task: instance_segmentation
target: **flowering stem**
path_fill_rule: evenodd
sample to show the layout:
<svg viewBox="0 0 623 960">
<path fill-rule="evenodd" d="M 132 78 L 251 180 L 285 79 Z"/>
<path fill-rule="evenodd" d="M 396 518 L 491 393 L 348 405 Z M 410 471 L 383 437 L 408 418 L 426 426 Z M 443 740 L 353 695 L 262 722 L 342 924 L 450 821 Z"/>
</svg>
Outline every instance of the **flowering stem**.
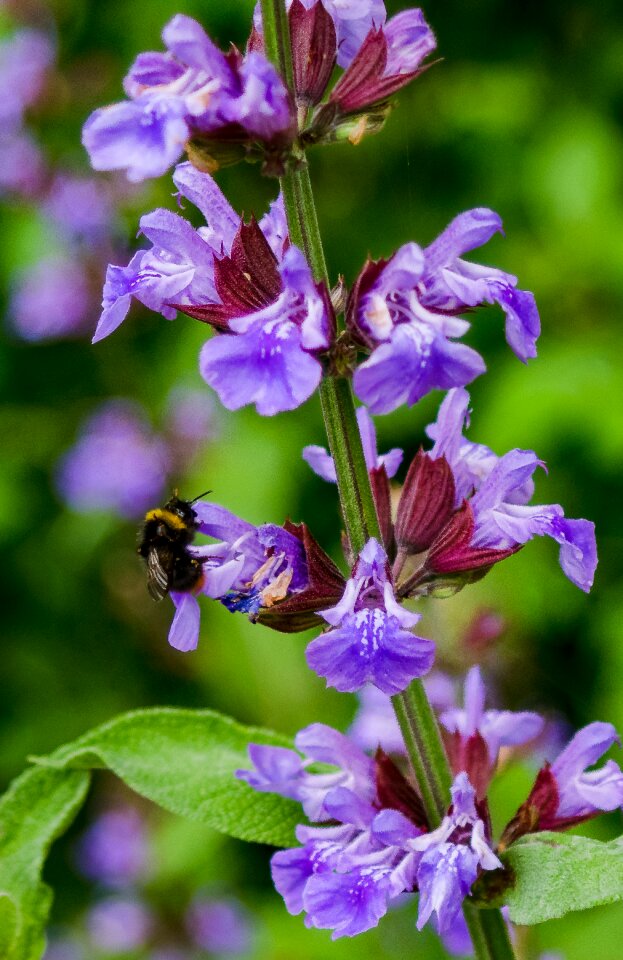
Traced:
<svg viewBox="0 0 623 960">
<path fill-rule="evenodd" d="M 372 536 L 383 542 L 356 418 L 354 399 L 350 381 L 342 377 L 325 376 L 320 387 L 321 403 L 330 450 L 335 464 L 341 506 L 346 530 L 353 553 L 357 555 Z M 437 827 L 449 806 L 451 775 L 435 715 L 419 678 L 403 693 L 392 698 L 394 707 L 405 741 L 407 751 L 431 827 Z M 280 178 L 291 241 L 304 251 L 317 281 L 329 282 L 308 167 L 303 153 L 296 168 L 288 171 Z M 261 0 L 265 48 L 268 56 L 279 69 L 294 97 L 292 64 L 288 20 L 285 0 Z M 503 937 L 506 927 L 498 910 L 477 910 L 466 904 L 465 912 L 477 960 L 512 960 L 513 952 L 506 934 L 506 951 Z"/>
<path fill-rule="evenodd" d="M 430 704 L 422 683 L 418 680 L 413 682 L 403 693 L 392 698 L 395 711 L 420 790 L 424 806 L 430 826 L 434 828 L 440 824 L 449 806 L 451 777 L 436 718 Z"/>
<path fill-rule="evenodd" d="M 509 937 L 508 927 L 499 909 L 480 909 L 467 902 L 464 905 L 464 914 L 473 944 L 476 960 L 515 960 L 515 953 Z"/>
</svg>

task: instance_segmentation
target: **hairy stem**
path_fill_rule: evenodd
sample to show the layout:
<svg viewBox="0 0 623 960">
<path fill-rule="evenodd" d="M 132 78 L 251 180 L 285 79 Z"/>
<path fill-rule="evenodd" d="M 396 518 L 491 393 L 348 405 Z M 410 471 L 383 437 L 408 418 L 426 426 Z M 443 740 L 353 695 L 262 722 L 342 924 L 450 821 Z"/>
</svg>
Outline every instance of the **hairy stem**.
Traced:
<svg viewBox="0 0 623 960">
<path fill-rule="evenodd" d="M 321 403 L 330 449 L 335 465 L 341 506 L 347 533 L 353 552 L 356 556 L 371 537 L 381 540 L 379 524 L 356 417 L 354 400 L 350 382 L 345 378 L 329 376 L 323 378 L 320 389 Z M 451 775 L 436 718 L 421 681 L 416 679 L 406 691 L 392 699 L 409 758 L 431 828 L 440 823 L 449 806 Z M 317 281 L 329 282 L 308 167 L 304 159 L 298 168 L 284 174 L 281 182 L 290 236 L 293 242 L 304 251 Z M 500 910 L 479 910 L 466 903 L 465 913 L 477 960 L 513 960 L 514 955 Z M 262 9 L 265 45 L 268 56 L 280 70 L 294 97 L 292 61 L 285 0 L 262 0 Z"/>
<path fill-rule="evenodd" d="M 510 939 L 507 925 L 499 909 L 478 909 L 468 902 L 465 902 L 463 911 L 473 944 L 476 960 L 515 960 L 515 954 Z"/>
</svg>

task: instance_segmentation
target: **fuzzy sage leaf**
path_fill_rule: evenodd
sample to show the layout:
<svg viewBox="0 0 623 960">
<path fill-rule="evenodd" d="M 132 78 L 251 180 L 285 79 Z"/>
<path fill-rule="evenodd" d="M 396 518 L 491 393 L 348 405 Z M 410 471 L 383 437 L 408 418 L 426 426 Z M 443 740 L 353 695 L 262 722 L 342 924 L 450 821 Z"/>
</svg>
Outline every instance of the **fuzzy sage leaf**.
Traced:
<svg viewBox="0 0 623 960">
<path fill-rule="evenodd" d="M 18 778 L 0 801 L 0 956 L 5 960 L 38 960 L 44 950 L 44 931 L 52 899 L 52 891 L 41 880 L 41 870 L 52 841 L 67 828 L 83 802 L 90 780 L 88 771 L 70 770 L 57 770 L 38 767 L 27 771 Z"/>
<path fill-rule="evenodd" d="M 257 794 L 235 778 L 235 770 L 249 766 L 247 747 L 249 742 L 292 747 L 288 739 L 266 730 L 246 727 L 214 712 L 164 708 L 154 708 L 125 714 L 94 730 L 37 762 L 58 769 L 106 768 L 116 774 L 133 790 L 171 812 L 208 825 L 219 831 L 240 839 L 284 846 L 291 845 L 294 839 L 294 826 L 301 820 L 300 805 L 272 794 Z"/>
<path fill-rule="evenodd" d="M 524 838 L 511 846 L 503 858 L 514 872 L 514 884 L 505 894 L 511 920 L 517 924 L 530 925 L 561 917 L 569 912 L 623 900 L 623 843 L 621 838 L 607 843 L 583 837 L 544 832 Z"/>
</svg>

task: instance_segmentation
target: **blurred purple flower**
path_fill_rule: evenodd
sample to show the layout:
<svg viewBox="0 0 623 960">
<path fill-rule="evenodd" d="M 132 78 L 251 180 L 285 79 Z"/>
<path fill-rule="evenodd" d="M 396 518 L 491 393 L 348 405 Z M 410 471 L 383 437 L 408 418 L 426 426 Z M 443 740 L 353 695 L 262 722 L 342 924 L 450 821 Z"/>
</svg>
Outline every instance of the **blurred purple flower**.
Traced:
<svg viewBox="0 0 623 960">
<path fill-rule="evenodd" d="M 77 441 L 61 460 L 57 470 L 56 485 L 61 496 L 75 511 L 109 510 L 129 519 L 135 519 L 161 497 L 170 466 L 169 453 L 164 443 L 152 431 L 139 407 L 129 401 L 113 400 L 104 404 L 83 424 Z"/>
<path fill-rule="evenodd" d="M 14 330 L 23 339 L 33 341 L 79 336 L 84 333 L 90 318 L 90 312 L 93 306 L 89 280 L 84 266 L 79 260 L 58 256 L 42 259 L 21 275 L 14 290 L 9 307 L 9 317 Z"/>
<path fill-rule="evenodd" d="M 360 553 L 341 601 L 334 607 L 319 613 L 333 628 L 312 641 L 307 648 L 307 662 L 311 668 L 341 692 L 354 692 L 370 681 L 389 696 L 402 691 L 416 677 L 420 677 L 431 668 L 434 656 L 433 641 L 413 635 L 409 629 L 419 621 L 421 615 L 408 612 L 399 605 L 394 596 L 386 553 L 376 539 L 371 538 Z"/>
<path fill-rule="evenodd" d="M 424 250 L 414 243 L 405 244 L 387 261 L 366 264 L 353 289 L 348 307 L 349 324 L 355 335 L 371 352 L 371 356 L 354 373 L 354 387 L 358 396 L 375 413 L 387 413 L 404 403 L 412 405 L 431 390 L 465 386 L 486 369 L 477 351 L 456 341 L 469 330 L 469 323 L 457 315 L 485 303 L 499 302 L 506 314 L 506 334 L 509 345 L 523 362 L 536 355 L 535 343 L 541 328 L 533 294 L 516 289 L 517 278 L 498 269 L 479 266 L 460 259 L 461 254 L 485 243 L 502 227 L 500 218 L 491 210 L 478 208 L 458 216 L 435 241 Z"/>
<path fill-rule="evenodd" d="M 368 471 L 385 467 L 388 478 L 394 477 L 402 461 L 403 451 L 397 448 L 392 449 L 386 454 L 378 456 L 375 425 L 366 408 L 360 406 L 356 412 L 357 420 L 362 442 L 365 460 Z M 337 483 L 334 460 L 325 448 L 315 445 L 305 446 L 302 452 L 302 457 L 316 474 L 328 482 Z"/>
<path fill-rule="evenodd" d="M 149 861 L 149 847 L 144 822 L 137 810 L 131 807 L 111 809 L 99 816 L 83 835 L 77 849 L 77 862 L 82 873 L 89 878 L 111 887 L 125 886 L 139 879 L 144 873 Z"/>
<path fill-rule="evenodd" d="M 223 899 L 213 899 L 198 897 L 191 905 L 187 913 L 186 924 L 190 936 L 197 946 L 214 954 L 231 955 L 247 954 L 251 950 L 253 937 L 251 917 L 241 903 L 233 898 Z"/>
<path fill-rule="evenodd" d="M 111 232 L 114 216 L 114 206 L 112 194 L 108 185 L 100 179 L 77 177 L 68 174 L 60 173 L 54 178 L 43 204 L 43 211 L 65 235 L 71 241 L 96 244 L 106 240 Z"/>
<path fill-rule="evenodd" d="M 117 896 L 101 901 L 91 908 L 87 916 L 87 927 L 90 939 L 94 947 L 100 951 L 116 954 L 137 950 L 145 946 L 153 928 L 154 919 L 151 913 L 141 902 L 134 898 Z"/>
<path fill-rule="evenodd" d="M 15 32 L 11 37 L 0 42 L 0 87 L 2 94 L 0 101 L 0 122 L 5 132 L 9 126 L 17 126 L 21 123 L 24 111 L 36 101 L 43 89 L 46 73 L 54 61 L 55 53 L 53 44 L 47 35 L 37 30 L 24 28 Z"/>
<path fill-rule="evenodd" d="M 45 175 L 45 163 L 40 149 L 28 134 L 20 130 L 14 131 L 9 129 L 0 133 L 0 193 L 14 193 L 27 197 L 36 196 L 43 186 Z"/>
<path fill-rule="evenodd" d="M 213 397 L 204 390 L 178 385 L 169 392 L 166 404 L 167 417 L 164 426 L 164 431 L 178 469 L 185 469 L 191 466 L 194 459 L 208 443 L 215 440 L 219 434 L 218 413 Z"/>
<path fill-rule="evenodd" d="M 167 53 L 148 52 L 139 55 L 124 82 L 124 89 L 130 99 L 95 111 L 84 125 L 83 143 L 89 153 L 93 167 L 98 170 L 126 169 L 129 180 L 135 181 L 161 175 L 181 157 L 187 140 L 195 134 L 217 134 L 220 129 L 234 124 L 243 128 L 249 139 L 271 140 L 278 134 L 291 134 L 293 120 L 287 89 L 274 68 L 263 55 L 253 51 L 244 58 L 234 49 L 225 55 L 214 45 L 198 22 L 184 15 L 176 15 L 165 27 L 162 34 Z"/>
</svg>

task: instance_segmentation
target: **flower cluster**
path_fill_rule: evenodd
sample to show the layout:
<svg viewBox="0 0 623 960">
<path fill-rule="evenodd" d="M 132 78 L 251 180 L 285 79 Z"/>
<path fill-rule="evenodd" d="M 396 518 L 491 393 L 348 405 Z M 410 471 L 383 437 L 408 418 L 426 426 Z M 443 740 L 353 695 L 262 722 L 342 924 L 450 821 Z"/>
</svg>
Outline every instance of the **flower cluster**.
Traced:
<svg viewBox="0 0 623 960">
<path fill-rule="evenodd" d="M 199 168 L 210 171 L 242 159 L 262 159 L 265 172 L 281 174 L 287 165 L 288 153 L 298 135 L 305 145 L 348 137 L 356 142 L 368 130 L 377 129 L 387 112 L 387 99 L 423 71 L 422 62 L 435 47 L 435 39 L 419 8 L 405 11 L 388 21 L 383 0 L 361 0 L 347 4 L 328 0 L 291 0 L 288 4 L 294 79 L 292 94 L 265 55 L 261 14 L 258 6 L 245 56 L 233 45 L 227 54 L 218 49 L 194 19 L 178 14 L 165 26 L 162 37 L 167 53 L 151 52 L 140 54 L 123 82 L 128 100 L 95 111 L 84 126 L 83 141 L 95 170 L 125 170 L 129 179 L 135 181 L 164 174 L 186 151 Z M 344 71 L 324 102 L 336 62 Z M 310 107 L 317 107 L 310 119 L 307 114 Z"/>
<path fill-rule="evenodd" d="M 159 175 L 173 166 L 178 203 L 191 202 L 205 219 L 198 228 L 179 212 L 160 208 L 141 217 L 140 232 L 148 242 L 125 266 L 109 265 L 95 341 L 103 340 L 124 322 L 133 299 L 172 321 L 178 312 L 213 329 L 198 359 L 201 375 L 229 411 L 253 404 L 262 416 L 295 410 L 323 386 L 323 378 L 348 377 L 363 405 L 356 413 L 363 463 L 350 403 L 339 410 L 344 451 L 331 436 L 335 458 L 320 446 L 305 447 L 302 457 L 325 481 L 351 487 L 364 515 L 376 508 L 378 523 L 356 537 L 351 519 L 343 542 L 348 571 L 344 576 L 302 523 L 255 525 L 204 499 L 185 504 L 183 559 L 193 569 L 192 587 L 175 589 L 164 576 L 158 597 L 169 591 L 175 610 L 168 642 L 182 652 L 198 646 L 201 595 L 281 632 L 321 630 L 306 648 L 307 665 L 340 692 L 363 692 L 369 715 L 355 725 L 354 736 L 375 754 L 322 723 L 300 731 L 294 749 L 250 745 L 251 769 L 237 772 L 253 789 L 298 800 L 310 823 L 297 827 L 298 848 L 276 852 L 272 860 L 273 879 L 291 914 L 305 913 L 307 925 L 351 937 L 375 926 L 397 896 L 418 892 L 418 929 L 431 920 L 448 941 L 464 943 L 467 932 L 461 909 L 466 898 L 486 891 L 491 873 L 498 891 L 507 883 L 503 853 L 523 835 L 539 830 L 560 830 L 623 804 L 623 773 L 614 761 L 587 771 L 617 739 L 610 724 L 594 723 L 581 730 L 553 762 L 545 761 L 528 796 L 495 844 L 486 796 L 503 748 L 525 747 L 543 733 L 544 719 L 535 713 L 485 709 L 485 689 L 478 666 L 467 672 L 462 707 L 455 703 L 452 681 L 434 671 L 435 644 L 413 632 L 422 615 L 404 606 L 411 599 L 458 590 L 541 535 L 556 541 L 563 573 L 582 591 L 591 589 L 597 560 L 593 523 L 565 517 L 562 506 L 534 504 L 534 473 L 544 465 L 531 450 L 513 449 L 501 456 L 463 435 L 470 422 L 467 385 L 485 370 L 484 359 L 463 340 L 471 327 L 464 315 L 494 303 L 504 312 L 507 344 L 522 363 L 534 358 L 541 324 L 534 296 L 510 272 L 463 259 L 503 230 L 499 214 L 483 206 L 461 213 L 426 247 L 408 241 L 386 260 L 367 260 L 349 291 L 318 273 L 321 257 L 310 226 L 313 205 L 300 174 L 307 146 L 348 138 L 354 143 L 383 124 L 392 95 L 423 70 L 436 41 L 419 8 L 387 18 L 383 0 L 286 0 L 293 77 L 282 77 L 266 57 L 270 27 L 257 7 L 246 52 L 218 50 L 197 22 L 179 14 L 162 32 L 166 53 L 141 53 L 124 81 L 128 101 L 95 111 L 84 127 L 84 141 L 96 169 L 124 169 L 131 181 Z M 445 815 L 405 773 L 405 745 L 388 700 L 428 673 L 426 687 L 439 715 L 451 783 Z M 400 449 L 378 455 L 373 415 L 416 403 L 432 390 L 448 390 L 427 433 L 433 445 L 411 459 L 400 492 L 390 487 L 402 464 Z M 243 158 L 262 161 L 264 173 L 284 176 L 287 211 L 281 194 L 260 219 L 239 217 L 210 175 L 223 165 Z M 197 909 L 193 922 L 197 940 L 210 949 L 204 934 L 216 922 Z M 352 476 L 337 475 L 343 459 L 350 459 Z M 192 543 L 194 533 L 210 538 L 210 543 Z M 323 393 L 326 418 L 335 414 Z"/>
<path fill-rule="evenodd" d="M 292 139 L 293 116 L 289 97 L 284 83 L 274 68 L 262 54 L 252 51 L 244 57 L 234 47 L 226 55 L 216 47 L 199 24 L 189 16 L 177 15 L 163 29 L 163 39 L 167 53 L 152 52 L 140 54 L 124 80 L 124 88 L 129 100 L 95 111 L 84 126 L 83 141 L 95 170 L 125 169 L 129 179 L 135 181 L 164 174 L 181 156 L 187 141 L 197 135 L 235 139 L 241 143 L 285 137 L 286 142 Z"/>
<path fill-rule="evenodd" d="M 469 330 L 469 323 L 457 315 L 485 303 L 500 303 L 506 316 L 506 339 L 516 355 L 524 362 L 536 356 L 535 344 L 540 332 L 540 321 L 533 294 L 517 289 L 517 278 L 499 269 L 481 266 L 461 259 L 463 254 L 487 242 L 502 226 L 499 216 L 490 209 L 478 208 L 458 215 L 436 240 L 423 249 L 414 243 L 405 244 L 388 261 L 368 262 L 355 283 L 347 309 L 347 318 L 354 337 L 372 355 L 356 371 L 353 384 L 357 395 L 374 413 L 387 413 L 404 403 L 413 405 L 431 390 L 465 386 L 486 369 L 482 359 L 472 348 L 455 341 Z"/>
<path fill-rule="evenodd" d="M 140 218 L 140 229 L 153 246 L 136 254 L 127 267 L 109 266 L 105 281 L 103 311 L 93 340 L 102 340 L 125 320 L 132 297 L 171 320 L 177 310 L 212 326 L 220 335 L 204 345 L 199 363 L 203 378 L 216 390 L 223 405 L 232 410 L 253 402 L 261 414 L 270 415 L 297 407 L 316 390 L 323 372 L 318 356 L 329 347 L 333 319 L 328 299 L 314 280 L 302 253 L 289 242 L 281 199 L 275 202 L 263 220 L 246 224 L 235 213 L 211 177 L 187 163 L 177 167 L 173 178 L 181 196 L 198 206 L 208 224 L 196 230 L 184 217 L 162 208 Z"/>
<path fill-rule="evenodd" d="M 431 829 L 416 789 L 381 747 L 371 759 L 353 741 L 321 723 L 303 729 L 295 739 L 296 750 L 251 744 L 248 752 L 254 768 L 237 772 L 255 790 L 273 792 L 299 801 L 312 826 L 302 825 L 296 829 L 301 846 L 275 853 L 272 860 L 272 877 L 290 913 L 305 912 L 308 926 L 332 929 L 334 938 L 355 935 L 377 925 L 392 899 L 403 893 L 419 891 L 418 930 L 434 917 L 439 933 L 458 936 L 463 930 L 462 903 L 485 872 L 505 869 L 498 855 L 520 836 L 541 829 L 564 829 L 603 812 L 623 806 L 623 773 L 612 759 L 596 771 L 587 771 L 618 738 L 610 724 L 594 723 L 578 732 L 553 763 L 544 765 L 526 802 L 504 830 L 497 852 L 492 839 L 486 792 L 502 746 L 525 744 L 538 736 L 544 722 L 537 714 L 484 710 L 485 688 L 477 669 L 466 677 L 465 708 L 445 710 L 440 717 L 454 744 L 451 756 L 455 773 L 449 809 L 441 824 Z M 334 767 L 329 772 L 313 773 L 314 763 Z"/>
</svg>

